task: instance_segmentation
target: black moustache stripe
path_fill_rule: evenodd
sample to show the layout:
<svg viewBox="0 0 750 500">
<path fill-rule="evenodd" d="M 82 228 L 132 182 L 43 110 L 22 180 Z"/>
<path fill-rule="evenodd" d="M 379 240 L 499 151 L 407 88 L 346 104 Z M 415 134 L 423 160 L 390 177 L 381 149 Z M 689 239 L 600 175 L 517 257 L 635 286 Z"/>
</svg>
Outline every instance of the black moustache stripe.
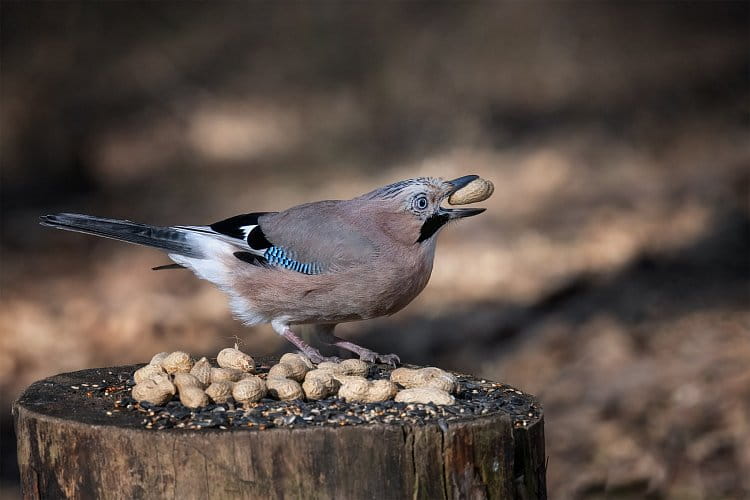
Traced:
<svg viewBox="0 0 750 500">
<path fill-rule="evenodd" d="M 422 225 L 419 238 L 417 241 L 419 243 L 428 239 L 434 235 L 442 226 L 450 220 L 449 216 L 445 214 L 433 214 Z"/>
</svg>

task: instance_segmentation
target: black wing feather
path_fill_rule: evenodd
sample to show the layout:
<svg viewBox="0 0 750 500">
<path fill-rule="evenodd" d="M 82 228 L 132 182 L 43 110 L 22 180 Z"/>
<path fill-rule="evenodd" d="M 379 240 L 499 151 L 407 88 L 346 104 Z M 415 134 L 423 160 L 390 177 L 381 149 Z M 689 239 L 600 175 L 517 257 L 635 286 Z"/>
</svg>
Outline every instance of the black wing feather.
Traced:
<svg viewBox="0 0 750 500">
<path fill-rule="evenodd" d="M 211 229 L 217 232 L 234 238 L 243 239 L 245 238 L 245 233 L 241 227 L 257 225 L 259 217 L 271 212 L 255 212 L 257 213 L 252 213 L 237 215 L 210 225 Z"/>
</svg>

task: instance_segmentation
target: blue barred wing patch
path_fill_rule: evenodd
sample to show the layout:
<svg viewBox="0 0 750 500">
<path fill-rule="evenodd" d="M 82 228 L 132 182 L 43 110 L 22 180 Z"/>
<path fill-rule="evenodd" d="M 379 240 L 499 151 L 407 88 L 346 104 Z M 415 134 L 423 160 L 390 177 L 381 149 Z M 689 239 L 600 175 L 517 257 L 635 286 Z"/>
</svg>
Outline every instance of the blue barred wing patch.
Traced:
<svg viewBox="0 0 750 500">
<path fill-rule="evenodd" d="M 289 255 L 283 248 L 272 246 L 265 251 L 263 256 L 270 265 L 280 267 L 302 273 L 312 275 L 322 273 L 322 266 L 316 263 L 303 263 L 296 260 Z"/>
</svg>

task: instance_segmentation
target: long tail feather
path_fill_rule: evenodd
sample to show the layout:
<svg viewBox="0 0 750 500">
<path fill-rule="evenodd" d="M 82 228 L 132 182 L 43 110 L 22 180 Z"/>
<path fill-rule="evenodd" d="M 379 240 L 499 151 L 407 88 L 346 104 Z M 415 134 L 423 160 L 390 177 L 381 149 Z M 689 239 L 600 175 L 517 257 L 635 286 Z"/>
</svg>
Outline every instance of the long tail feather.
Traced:
<svg viewBox="0 0 750 500">
<path fill-rule="evenodd" d="M 63 213 L 52 215 L 40 216 L 40 224 L 60 229 L 84 233 L 156 248 L 169 252 L 191 257 L 201 258 L 203 256 L 199 249 L 190 243 L 187 231 L 175 228 L 146 225 L 125 220 L 110 219 L 80 214 Z"/>
</svg>

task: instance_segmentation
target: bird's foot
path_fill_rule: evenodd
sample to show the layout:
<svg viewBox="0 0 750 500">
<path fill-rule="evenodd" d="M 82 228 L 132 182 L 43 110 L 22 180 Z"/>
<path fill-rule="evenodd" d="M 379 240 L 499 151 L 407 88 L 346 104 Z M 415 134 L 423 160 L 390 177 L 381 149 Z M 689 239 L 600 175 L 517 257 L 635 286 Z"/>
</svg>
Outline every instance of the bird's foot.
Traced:
<svg viewBox="0 0 750 500">
<path fill-rule="evenodd" d="M 370 363 L 380 363 L 387 364 L 394 367 L 401 363 L 398 355 L 394 354 L 380 354 L 371 350 L 353 344 L 346 347 L 339 345 L 339 347 L 342 347 L 353 352 L 359 356 L 361 360 Z"/>
<path fill-rule="evenodd" d="M 323 356 L 320 351 L 311 346 L 307 346 L 308 348 L 304 349 L 300 349 L 300 352 L 309 358 L 314 364 L 318 365 L 325 361 L 329 361 L 332 363 L 338 363 L 342 359 L 335 356 Z"/>
<path fill-rule="evenodd" d="M 395 367 L 401 363 L 399 355 L 393 354 L 376 354 L 376 358 L 379 363 L 387 364 L 393 367 Z"/>
<path fill-rule="evenodd" d="M 295 334 L 287 327 L 282 330 L 280 334 L 295 346 L 300 352 L 311 360 L 315 365 L 325 361 L 338 362 L 341 360 L 336 357 L 327 357 L 322 355 L 319 350 L 311 346 L 305 342 Z"/>
<path fill-rule="evenodd" d="M 361 360 L 370 363 L 382 363 L 390 365 L 394 367 L 400 363 L 400 359 L 398 355 L 394 354 L 381 354 L 334 335 L 333 330 L 334 325 L 322 325 L 317 332 L 320 340 L 326 344 L 335 346 L 357 354 Z"/>
</svg>

